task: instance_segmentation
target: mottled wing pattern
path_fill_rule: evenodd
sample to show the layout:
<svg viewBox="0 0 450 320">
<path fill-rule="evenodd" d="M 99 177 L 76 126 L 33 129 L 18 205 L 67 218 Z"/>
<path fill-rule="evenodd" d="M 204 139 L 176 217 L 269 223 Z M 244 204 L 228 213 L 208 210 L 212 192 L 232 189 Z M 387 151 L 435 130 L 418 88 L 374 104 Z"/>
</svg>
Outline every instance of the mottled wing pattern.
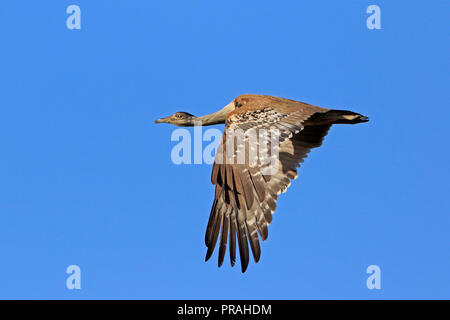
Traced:
<svg viewBox="0 0 450 320">
<path fill-rule="evenodd" d="M 205 243 L 208 248 L 205 260 L 210 258 L 220 237 L 218 265 L 222 266 L 228 242 L 231 265 L 235 265 L 236 255 L 236 239 L 239 248 L 242 272 L 245 272 L 249 262 L 249 243 L 255 262 L 259 262 L 261 251 L 259 241 L 259 237 L 264 241 L 268 236 L 268 228 L 275 210 L 278 195 L 286 191 L 290 184 L 290 180 L 297 178 L 297 169 L 311 148 L 319 147 L 330 126 L 329 124 L 304 127 L 304 122 L 318 112 L 324 112 L 328 109 L 311 108 L 307 107 L 285 110 L 266 106 L 262 108 L 245 108 L 237 109 L 228 116 L 226 124 L 226 129 L 218 149 L 213 167 L 211 181 L 216 186 L 214 199 L 205 237 Z M 239 156 L 239 146 L 245 145 L 245 150 L 257 148 L 266 151 L 270 150 L 271 142 L 268 137 L 257 140 L 256 144 L 245 138 L 239 143 L 235 143 L 231 152 L 227 148 L 227 136 L 231 130 L 237 130 L 246 133 L 254 129 L 275 129 L 279 134 L 279 156 L 276 160 L 276 170 L 267 175 L 263 168 L 274 165 L 268 163 L 266 159 L 260 159 L 255 163 L 237 163 L 229 160 L 226 155 L 230 153 L 234 160 Z M 271 154 L 262 152 L 261 158 L 271 157 Z"/>
</svg>

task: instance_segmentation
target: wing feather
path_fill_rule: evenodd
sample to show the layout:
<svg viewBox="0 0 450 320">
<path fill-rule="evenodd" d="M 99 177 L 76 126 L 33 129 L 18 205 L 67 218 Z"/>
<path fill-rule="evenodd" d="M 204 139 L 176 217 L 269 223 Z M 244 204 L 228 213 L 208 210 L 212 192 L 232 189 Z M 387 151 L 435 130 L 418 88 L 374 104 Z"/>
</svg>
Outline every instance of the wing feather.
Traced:
<svg viewBox="0 0 450 320">
<path fill-rule="evenodd" d="M 272 216 L 275 211 L 278 195 L 286 191 L 290 184 L 291 180 L 297 178 L 297 169 L 310 150 L 320 145 L 330 126 L 330 125 L 304 127 L 304 122 L 317 112 L 317 109 L 304 109 L 288 114 L 267 107 L 257 110 L 232 112 L 227 119 L 226 129 L 216 155 L 216 160 L 212 168 L 211 182 L 216 185 L 215 198 L 213 203 L 205 237 L 205 242 L 208 248 L 205 260 L 210 259 L 220 234 L 218 265 L 223 265 L 227 244 L 229 244 L 230 263 L 234 266 L 236 259 L 236 238 L 239 249 L 242 273 L 246 271 L 249 263 L 249 245 L 256 263 L 260 260 L 261 252 L 259 237 L 264 241 L 268 238 L 268 226 L 272 220 Z M 226 163 L 226 141 L 228 129 L 241 129 L 244 133 L 255 128 L 271 130 L 276 129 L 279 133 L 279 156 L 276 160 L 278 169 L 272 174 L 263 173 L 263 169 L 271 165 L 270 162 L 259 159 L 257 163 Z M 267 139 L 258 139 L 256 144 L 251 144 L 247 139 L 243 142 L 249 148 L 256 148 L 267 154 L 258 155 L 262 157 L 272 157 L 268 153 L 273 143 Z M 236 145 L 232 151 L 233 160 L 237 159 L 240 151 Z"/>
</svg>

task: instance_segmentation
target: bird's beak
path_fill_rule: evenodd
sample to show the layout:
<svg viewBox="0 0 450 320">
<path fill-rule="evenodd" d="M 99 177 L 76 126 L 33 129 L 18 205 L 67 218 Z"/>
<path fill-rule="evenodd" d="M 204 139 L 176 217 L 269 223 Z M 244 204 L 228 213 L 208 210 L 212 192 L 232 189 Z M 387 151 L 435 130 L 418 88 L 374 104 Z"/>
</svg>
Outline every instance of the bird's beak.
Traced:
<svg viewBox="0 0 450 320">
<path fill-rule="evenodd" d="M 168 118 L 160 118 L 162 119 L 158 119 L 154 122 L 155 124 L 160 123 L 166 123 L 170 122 L 168 120 Z"/>
</svg>

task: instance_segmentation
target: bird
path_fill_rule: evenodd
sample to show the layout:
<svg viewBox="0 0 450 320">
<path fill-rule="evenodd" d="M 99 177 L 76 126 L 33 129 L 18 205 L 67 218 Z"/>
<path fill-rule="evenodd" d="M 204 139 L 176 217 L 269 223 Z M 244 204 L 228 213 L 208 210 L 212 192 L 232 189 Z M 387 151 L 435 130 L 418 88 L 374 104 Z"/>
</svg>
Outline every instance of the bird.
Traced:
<svg viewBox="0 0 450 320">
<path fill-rule="evenodd" d="M 250 249 L 256 264 L 260 260 L 261 254 L 260 240 L 265 241 L 268 237 L 268 228 L 276 208 L 278 196 L 286 191 L 292 181 L 298 177 L 297 169 L 307 156 L 311 149 L 320 147 L 331 126 L 335 124 L 355 124 L 369 121 L 369 117 L 350 111 L 324 108 L 298 101 L 273 96 L 252 94 L 243 94 L 236 98 L 220 110 L 205 116 L 197 117 L 187 112 L 177 112 L 170 116 L 156 120 L 155 123 L 167 123 L 179 126 L 203 126 L 225 124 L 225 130 L 217 148 L 211 176 L 211 181 L 215 188 L 214 198 L 205 234 L 205 242 L 207 249 L 205 261 L 210 260 L 218 240 L 218 267 L 222 266 L 228 245 L 231 267 L 236 263 L 236 245 L 238 246 L 242 273 L 246 271 L 249 263 Z M 256 129 L 277 132 L 270 139 L 261 135 L 255 140 L 245 138 L 230 147 L 227 143 L 229 132 L 236 131 L 241 135 Z M 240 145 L 249 148 L 260 148 L 264 150 L 256 156 L 261 158 L 251 163 L 247 161 L 235 163 L 226 158 L 225 153 L 235 159 L 241 152 Z M 270 158 L 269 148 L 272 144 L 278 147 L 275 162 L 262 161 L 263 157 Z M 270 173 L 269 167 L 276 168 Z"/>
</svg>

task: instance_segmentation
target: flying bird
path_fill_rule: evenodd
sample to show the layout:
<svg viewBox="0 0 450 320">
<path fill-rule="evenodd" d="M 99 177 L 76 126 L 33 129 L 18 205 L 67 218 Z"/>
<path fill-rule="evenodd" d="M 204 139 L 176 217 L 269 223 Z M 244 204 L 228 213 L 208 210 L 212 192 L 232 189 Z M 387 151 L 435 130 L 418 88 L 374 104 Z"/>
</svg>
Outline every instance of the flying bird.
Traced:
<svg viewBox="0 0 450 320">
<path fill-rule="evenodd" d="M 272 215 L 275 211 L 278 195 L 285 192 L 293 179 L 297 179 L 297 169 L 307 156 L 311 149 L 319 147 L 333 124 L 355 124 L 369 121 L 367 117 L 351 111 L 328 109 L 293 100 L 264 95 L 245 94 L 238 97 L 222 109 L 214 113 L 197 118 L 188 112 L 178 112 L 168 117 L 156 120 L 155 123 L 168 123 L 179 126 L 184 126 L 225 124 L 225 131 L 217 150 L 210 181 L 215 185 L 215 194 L 205 236 L 207 250 L 205 261 L 210 258 L 219 239 L 218 267 L 223 264 L 228 242 L 231 266 L 235 266 L 236 256 L 236 242 L 239 248 L 241 269 L 245 273 L 249 263 L 249 244 L 255 263 L 259 261 L 261 253 L 259 238 L 264 241 L 268 238 L 268 226 L 272 220 Z M 261 160 L 253 162 L 235 163 L 226 160 L 224 154 L 230 154 L 234 160 L 239 154 L 238 146 L 243 145 L 250 149 L 259 148 L 267 151 L 271 145 L 278 145 L 275 165 Z M 232 150 L 227 150 L 227 136 L 231 130 L 237 130 L 242 135 L 256 129 L 263 129 L 278 132 L 275 143 L 269 141 L 268 135 L 252 142 L 248 138 L 242 139 L 240 143 L 231 144 Z M 269 166 L 275 168 L 274 172 L 264 171 Z"/>
</svg>

